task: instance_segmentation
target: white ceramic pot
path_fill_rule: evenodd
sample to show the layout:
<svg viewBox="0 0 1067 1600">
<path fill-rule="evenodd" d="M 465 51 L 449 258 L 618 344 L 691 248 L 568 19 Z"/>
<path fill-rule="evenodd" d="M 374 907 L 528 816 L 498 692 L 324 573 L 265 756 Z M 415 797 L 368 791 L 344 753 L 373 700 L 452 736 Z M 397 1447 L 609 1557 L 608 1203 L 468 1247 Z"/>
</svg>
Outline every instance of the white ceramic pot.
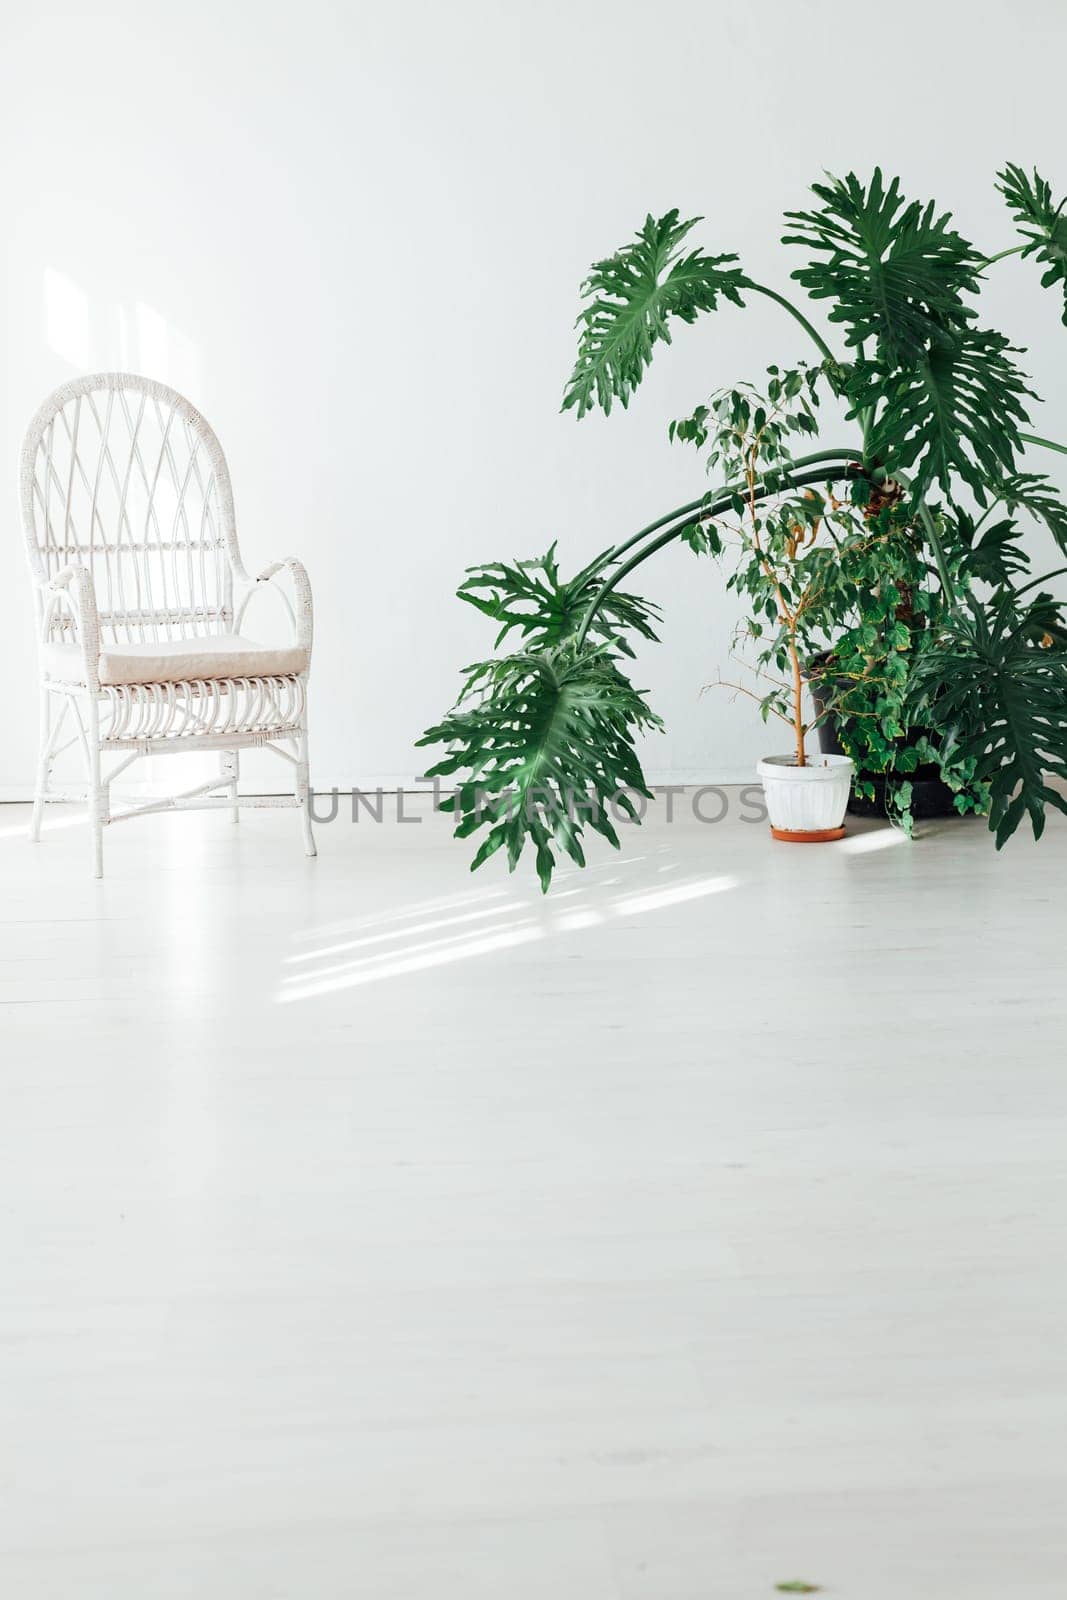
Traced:
<svg viewBox="0 0 1067 1600">
<path fill-rule="evenodd" d="M 799 768 L 792 754 L 766 757 L 757 764 L 757 775 L 762 781 L 772 833 L 776 837 L 798 842 L 816 842 L 841 837 L 854 769 L 854 762 L 848 756 L 820 753 L 809 758 L 808 765 Z"/>
</svg>

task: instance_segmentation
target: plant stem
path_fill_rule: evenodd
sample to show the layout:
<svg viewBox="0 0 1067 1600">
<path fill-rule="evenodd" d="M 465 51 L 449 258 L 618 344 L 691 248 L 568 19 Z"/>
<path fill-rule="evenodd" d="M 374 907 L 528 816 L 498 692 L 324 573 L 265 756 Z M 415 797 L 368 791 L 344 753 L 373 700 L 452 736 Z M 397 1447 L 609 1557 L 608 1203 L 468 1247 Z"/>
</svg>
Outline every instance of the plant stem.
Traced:
<svg viewBox="0 0 1067 1600">
<path fill-rule="evenodd" d="M 641 540 L 677 518 L 684 517 L 707 506 L 708 493 L 699 499 L 672 510 L 629 537 L 613 549 L 607 559 L 616 560 Z"/>
<path fill-rule="evenodd" d="M 790 637 L 789 650 L 793 673 L 793 689 L 792 694 L 794 711 L 793 722 L 797 767 L 806 767 L 805 730 L 802 715 L 802 706 L 803 682 L 798 652 L 796 646 L 796 626 L 794 621 L 790 626 Z"/>
<path fill-rule="evenodd" d="M 735 494 L 744 492 L 746 485 L 742 483 L 724 486 L 708 504 L 708 497 L 695 505 L 703 507 L 694 518 L 685 516 L 658 534 L 643 549 L 639 549 L 617 568 L 600 586 L 590 602 L 576 637 L 576 648 L 580 649 L 584 643 L 591 623 L 604 598 L 636 567 L 683 533 L 693 522 L 709 519 L 730 508 Z M 850 465 L 861 460 L 859 452 L 844 449 L 837 451 L 820 452 L 816 457 L 802 458 L 805 463 L 812 466 L 819 460 L 842 463 L 842 470 L 836 473 L 820 469 L 791 474 L 778 471 L 773 474 L 771 483 L 756 488 L 756 499 L 761 500 L 784 489 L 825 482 L 845 476 Z M 793 464 L 794 468 L 801 466 L 799 461 Z"/>
<path fill-rule="evenodd" d="M 949 573 L 946 559 L 934 518 L 925 502 L 920 502 L 918 513 L 931 546 L 943 590 L 950 605 L 954 610 L 958 608 L 958 603 L 954 585 Z"/>
<path fill-rule="evenodd" d="M 683 518 L 694 512 L 700 513 L 695 520 L 700 520 L 709 513 L 709 492 L 699 499 L 672 510 L 629 537 L 614 548 L 608 560 L 617 560 L 642 539 L 678 518 Z M 792 469 L 802 469 L 823 462 L 851 461 L 862 465 L 862 453 L 844 448 L 816 452 L 796 459 L 791 462 Z M 736 485 L 727 485 L 718 491 L 719 496 L 742 491 L 746 486 L 740 482 Z"/>
<path fill-rule="evenodd" d="M 866 466 L 869 456 L 870 440 L 875 414 L 875 405 L 861 409 L 858 418 L 862 432 L 864 465 Z M 862 362 L 866 360 L 865 343 L 861 341 L 859 348 L 859 357 Z"/>
<path fill-rule="evenodd" d="M 975 539 L 988 519 L 1002 502 L 1000 498 L 998 497 L 993 500 L 982 515 L 975 523 L 974 528 L 973 536 Z"/>
<path fill-rule="evenodd" d="M 756 493 L 757 476 L 756 467 L 758 440 L 749 457 L 747 475 L 748 508 L 752 527 L 752 542 L 764 574 L 774 591 L 780 622 L 788 631 L 788 649 L 792 670 L 792 723 L 794 735 L 796 763 L 799 768 L 806 766 L 806 757 L 802 711 L 802 676 L 796 644 L 797 622 L 799 607 L 790 610 L 786 603 L 781 584 L 768 556 L 763 550 L 759 536 Z"/>
<path fill-rule="evenodd" d="M 1036 445 L 1067 455 L 1067 445 L 1061 444 L 1043 437 L 1021 432 L 1018 437 L 1025 443 Z"/>
<path fill-rule="evenodd" d="M 869 455 L 869 443 L 874 417 L 874 407 L 863 408 L 859 415 L 859 420 L 862 432 L 863 446 L 863 459 L 865 466 Z"/>
<path fill-rule="evenodd" d="M 837 358 L 826 342 L 803 313 L 786 298 L 772 289 L 754 282 L 749 282 L 744 286 L 750 289 L 772 299 L 786 310 L 806 331 L 818 348 L 825 359 L 836 362 Z"/>
<path fill-rule="evenodd" d="M 980 271 L 1001 260 L 1014 255 L 1022 253 L 1028 247 L 1026 243 L 1010 247 L 984 260 L 981 266 Z"/>
<path fill-rule="evenodd" d="M 1032 580 L 1021 588 L 1014 591 L 1014 595 L 1016 599 L 1030 590 L 1067 572 L 1067 567 L 1062 567 Z"/>
<path fill-rule="evenodd" d="M 678 518 L 707 509 L 710 491 L 699 499 L 672 510 L 632 535 L 615 547 L 607 559 L 616 560 L 641 540 Z M 817 452 L 794 459 L 790 465 L 795 469 L 802 469 L 823 461 L 836 462 L 846 459 L 862 464 L 862 453 L 842 448 Z M 730 492 L 730 486 L 726 486 L 718 493 L 725 494 Z M 738 491 L 744 486 L 739 484 Z"/>
<path fill-rule="evenodd" d="M 924 501 L 921 501 L 917 509 L 932 550 L 940 583 L 952 610 L 958 611 L 958 598 L 948 567 L 947 562 L 934 517 Z M 911 482 L 903 473 L 896 471 L 892 476 L 905 488 L 911 488 Z"/>
</svg>

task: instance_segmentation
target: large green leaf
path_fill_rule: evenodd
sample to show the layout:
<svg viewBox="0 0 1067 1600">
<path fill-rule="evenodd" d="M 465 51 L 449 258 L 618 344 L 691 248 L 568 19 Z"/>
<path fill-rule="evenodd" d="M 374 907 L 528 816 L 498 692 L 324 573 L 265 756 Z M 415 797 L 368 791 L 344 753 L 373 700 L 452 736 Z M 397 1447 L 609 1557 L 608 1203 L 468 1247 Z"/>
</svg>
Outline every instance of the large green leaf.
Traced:
<svg viewBox="0 0 1067 1600">
<path fill-rule="evenodd" d="M 428 771 L 430 776 L 461 778 L 454 794 L 441 803 L 457 817 L 455 836 L 466 837 L 487 830 L 472 863 L 472 871 L 502 847 L 513 870 L 527 842 L 533 843 L 542 890 L 548 889 L 559 849 L 580 865 L 586 863 L 581 841 L 586 824 L 618 847 L 612 815 L 638 816 L 630 795 L 650 796 L 633 746 L 636 734 L 661 725 L 643 697 L 621 673 L 607 644 L 580 651 L 568 645 L 541 653 L 527 652 L 479 664 L 467 673 L 480 684 L 480 696 L 473 705 L 460 703 L 440 724 L 428 730 L 418 744 L 446 744 L 449 753 Z"/>
<path fill-rule="evenodd" d="M 564 394 L 563 409 L 576 408 L 580 418 L 597 403 L 607 415 L 616 399 L 625 407 L 652 359 L 654 345 L 671 342 L 670 320 L 693 323 L 701 312 L 715 310 L 720 296 L 742 306 L 740 290 L 749 283 L 739 268 L 727 264 L 738 260 L 735 254 L 708 256 L 698 250 L 683 254 L 682 243 L 701 217 L 681 222 L 676 208 L 657 220 L 649 215 L 634 241 L 609 258 L 594 264 L 581 290 L 588 302 L 576 320 L 580 333 L 577 360 Z"/>
<path fill-rule="evenodd" d="M 518 629 L 526 651 L 555 648 L 577 632 L 596 592 L 611 567 L 611 551 L 599 555 L 569 581 L 560 578 L 554 543 L 543 557 L 532 560 L 491 563 L 471 568 L 457 592 L 460 598 L 502 625 L 493 646 L 498 649 L 511 631 Z M 588 630 L 593 640 L 611 637 L 622 654 L 634 653 L 621 630 L 630 630 L 648 641 L 655 641 L 660 608 L 639 596 L 613 589 L 603 598 Z"/>
<path fill-rule="evenodd" d="M 1064 213 L 1067 197 L 1054 206 L 1050 184 L 1035 171 L 1031 179 L 1019 165 L 1009 164 L 998 175 L 997 188 L 1004 197 L 1026 242 L 1023 257 L 1033 256 L 1047 268 L 1040 279 L 1044 287 L 1060 284 L 1064 302 L 1062 321 L 1067 326 L 1067 217 Z"/>
<path fill-rule="evenodd" d="M 784 240 L 815 251 L 815 259 L 792 274 L 814 297 L 836 301 L 830 317 L 847 328 L 847 342 L 859 352 L 844 380 L 852 415 L 864 419 L 871 455 L 889 473 L 913 474 L 915 503 L 935 481 L 949 493 L 954 475 L 962 477 L 982 500 L 988 483 L 1015 473 L 1020 425 L 1028 420 L 1022 397 L 1029 392 L 1001 334 L 972 328 L 973 310 L 962 297 L 977 292 L 982 256 L 931 205 L 905 201 L 896 177 L 887 184 L 878 169 L 866 186 L 854 175 L 813 187 L 822 209 L 788 214 L 795 228 Z"/>
<path fill-rule="evenodd" d="M 880 361 L 859 360 L 854 367 L 849 391 L 854 415 L 869 407 L 875 414 L 868 447 L 889 473 L 913 473 L 916 503 L 936 480 L 946 493 L 951 492 L 953 474 L 960 474 L 983 504 L 989 483 L 1014 474 L 1017 451 L 1021 448 L 1019 425 L 1029 420 L 1022 398 L 1031 393 L 1009 354 L 1012 348 L 1000 334 L 991 331 L 962 330 L 914 357 L 908 365 L 889 371 Z"/>
<path fill-rule="evenodd" d="M 1008 592 L 983 605 L 973 596 L 968 597 L 968 609 L 946 619 L 935 647 L 919 659 L 913 686 L 915 719 L 942 734 L 951 758 L 973 762 L 976 781 L 988 783 L 990 792 L 990 823 L 999 849 L 1028 812 L 1035 839 L 1044 831 L 1046 805 L 1067 813 L 1067 798 L 1054 783 L 1067 781 L 1067 652 L 1055 640 L 1059 622 L 1058 607 L 1045 595 L 1023 607 Z"/>
<path fill-rule="evenodd" d="M 936 215 L 933 203 L 905 202 L 897 177 L 886 186 L 879 168 L 866 188 L 855 175 L 812 186 L 823 207 L 819 210 L 786 213 L 794 228 L 782 241 L 816 251 L 816 259 L 791 274 L 815 298 L 836 301 L 829 319 L 846 326 L 846 343 L 857 348 L 866 342 L 883 367 L 911 363 L 956 332 L 965 330 L 975 313 L 961 300 L 962 291 L 977 292 L 977 272 L 983 261 L 972 245 L 950 227 L 950 214 Z"/>
</svg>

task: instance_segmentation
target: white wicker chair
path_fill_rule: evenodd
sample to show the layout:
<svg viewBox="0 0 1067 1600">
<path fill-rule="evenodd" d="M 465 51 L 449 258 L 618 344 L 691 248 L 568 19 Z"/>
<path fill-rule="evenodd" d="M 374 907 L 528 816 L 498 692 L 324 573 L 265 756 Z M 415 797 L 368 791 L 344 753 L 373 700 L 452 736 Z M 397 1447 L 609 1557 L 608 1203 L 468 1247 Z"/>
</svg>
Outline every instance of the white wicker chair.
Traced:
<svg viewBox="0 0 1067 1600">
<path fill-rule="evenodd" d="M 35 584 L 40 666 L 41 744 L 30 836 L 38 840 L 45 800 L 87 798 L 95 876 L 102 876 L 102 835 L 105 824 L 161 810 L 227 808 L 236 823 L 241 806 L 288 806 L 300 808 L 306 854 L 315 855 L 309 808 L 307 689 L 313 626 L 311 589 L 304 566 L 290 556 L 251 578 L 240 560 L 229 471 L 216 435 L 188 401 L 160 383 L 126 374 L 101 374 L 66 383 L 45 402 L 30 424 L 22 454 L 21 501 L 28 556 Z M 220 752 L 219 777 L 171 798 L 111 812 L 109 790 L 116 777 L 142 756 L 201 750 Z M 270 749 L 295 768 L 294 794 L 280 797 L 240 797 L 238 751 L 249 746 Z M 240 633 L 250 599 L 268 587 L 282 597 L 295 636 L 289 645 L 264 647 Z M 79 744 L 87 768 L 87 788 L 74 794 L 51 788 L 52 767 L 63 749 Z M 292 597 L 272 581 L 283 572 L 291 579 Z M 112 753 L 120 758 L 105 775 L 101 761 Z"/>
</svg>

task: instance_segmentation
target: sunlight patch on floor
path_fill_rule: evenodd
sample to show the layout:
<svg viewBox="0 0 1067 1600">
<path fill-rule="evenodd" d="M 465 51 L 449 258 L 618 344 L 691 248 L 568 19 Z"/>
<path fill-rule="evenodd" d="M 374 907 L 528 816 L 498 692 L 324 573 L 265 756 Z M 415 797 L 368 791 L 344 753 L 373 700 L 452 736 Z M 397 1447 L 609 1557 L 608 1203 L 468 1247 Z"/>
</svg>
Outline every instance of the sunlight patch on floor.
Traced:
<svg viewBox="0 0 1067 1600">
<path fill-rule="evenodd" d="M 909 842 L 902 829 L 892 826 L 885 827 L 848 835 L 837 844 L 837 849 L 848 854 L 864 854 Z"/>
<path fill-rule="evenodd" d="M 55 815 L 54 808 L 47 808 L 42 825 L 42 841 L 50 833 L 55 830 L 80 826 L 88 828 L 87 815 L 83 808 L 78 808 L 75 814 L 59 817 Z M 25 842 L 29 842 L 29 807 L 27 806 L 24 820 L 15 824 L 0 829 L 0 839 L 19 838 Z"/>
<path fill-rule="evenodd" d="M 571 934 L 606 925 L 611 921 L 664 910 L 738 887 L 739 880 L 731 875 L 697 878 L 640 892 L 618 875 L 566 890 L 542 903 L 502 898 L 473 910 L 415 921 L 420 906 L 347 925 L 353 931 L 361 926 L 378 929 L 287 956 L 277 1002 L 287 1004 L 488 955 L 562 934 Z M 458 897 L 458 904 L 468 903 L 473 896 Z M 383 930 L 381 922 L 394 923 Z"/>
<path fill-rule="evenodd" d="M 614 909 L 617 915 L 628 916 L 661 909 L 736 887 L 739 880 L 729 874 L 716 877 L 695 880 L 636 894 L 617 903 Z"/>
<path fill-rule="evenodd" d="M 330 968 L 304 976 L 276 996 L 280 1004 L 307 999 L 341 989 L 348 989 L 514 947 L 544 937 L 544 930 L 532 922 L 505 926 L 481 937 L 419 945 L 337 968 Z"/>
<path fill-rule="evenodd" d="M 495 905 L 449 917 L 442 917 L 407 926 L 404 930 L 405 935 L 421 934 L 484 919 L 506 911 L 521 910 L 520 902 L 506 901 Z M 382 932 L 368 935 L 286 957 L 287 964 L 304 962 L 342 953 L 346 951 L 386 942 L 400 936 L 395 932 Z"/>
</svg>

